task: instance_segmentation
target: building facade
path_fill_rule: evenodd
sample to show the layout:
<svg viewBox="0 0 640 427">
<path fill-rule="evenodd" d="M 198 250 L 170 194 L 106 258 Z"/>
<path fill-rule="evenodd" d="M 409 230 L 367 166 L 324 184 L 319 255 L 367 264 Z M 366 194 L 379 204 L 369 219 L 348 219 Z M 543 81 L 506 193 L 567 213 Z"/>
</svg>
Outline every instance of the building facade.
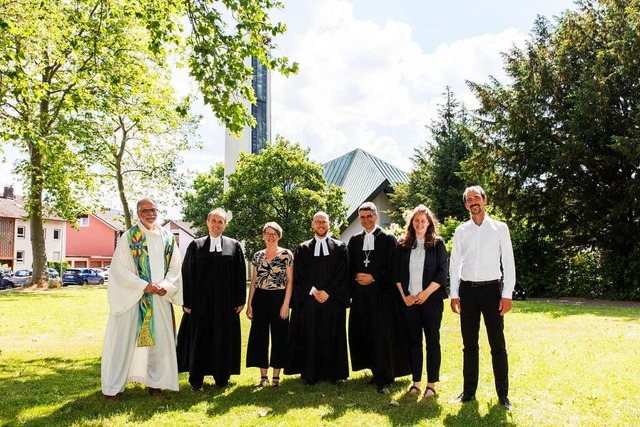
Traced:
<svg viewBox="0 0 640 427">
<path fill-rule="evenodd" d="M 250 104 L 246 100 L 246 105 L 250 110 L 256 122 L 255 127 L 246 126 L 238 137 L 227 130 L 225 138 L 225 160 L 224 164 L 225 172 L 225 190 L 227 187 L 227 176 L 235 172 L 237 163 L 241 153 L 258 154 L 263 150 L 271 139 L 271 111 L 270 88 L 270 73 L 266 66 L 261 63 L 255 58 L 251 58 L 251 63 L 253 70 L 253 77 L 252 81 L 254 92 L 256 99 L 256 104 Z"/>
</svg>

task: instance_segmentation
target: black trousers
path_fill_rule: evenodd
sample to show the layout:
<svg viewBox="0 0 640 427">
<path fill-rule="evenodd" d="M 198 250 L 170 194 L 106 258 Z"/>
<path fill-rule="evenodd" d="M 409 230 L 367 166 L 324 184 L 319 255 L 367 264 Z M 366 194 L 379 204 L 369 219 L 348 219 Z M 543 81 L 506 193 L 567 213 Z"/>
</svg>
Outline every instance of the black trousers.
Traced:
<svg viewBox="0 0 640 427">
<path fill-rule="evenodd" d="M 441 364 L 440 328 L 443 315 L 443 299 L 427 299 L 423 304 L 410 306 L 403 305 L 403 314 L 405 326 L 409 343 L 409 350 L 412 378 L 415 383 L 421 381 L 423 361 L 422 338 L 423 332 L 426 343 L 426 361 L 427 381 L 430 383 L 438 382 Z"/>
<path fill-rule="evenodd" d="M 461 310 L 461 328 L 464 350 L 463 364 L 464 392 L 469 395 L 475 395 L 477 389 L 479 372 L 479 338 L 480 318 L 482 314 L 487 332 L 491 352 L 496 391 L 499 398 L 508 396 L 508 359 L 504 334 L 504 317 L 500 315 L 498 307 L 501 299 L 501 284 L 474 287 L 469 284 L 461 283 L 459 291 Z"/>
<path fill-rule="evenodd" d="M 267 368 L 270 366 L 274 368 L 282 368 L 286 366 L 288 349 L 287 345 L 289 320 L 280 318 L 280 311 L 285 295 L 285 290 L 265 290 L 256 288 L 252 302 L 253 317 L 248 340 L 246 363 L 247 367 Z M 270 334 L 271 336 L 271 356 L 269 361 L 268 352 Z"/>
</svg>

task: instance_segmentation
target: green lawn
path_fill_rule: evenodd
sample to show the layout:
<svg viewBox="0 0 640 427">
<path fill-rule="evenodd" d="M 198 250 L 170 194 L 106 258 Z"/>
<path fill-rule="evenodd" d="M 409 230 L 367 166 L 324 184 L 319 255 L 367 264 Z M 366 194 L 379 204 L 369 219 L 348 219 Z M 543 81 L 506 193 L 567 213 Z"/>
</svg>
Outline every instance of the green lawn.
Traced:
<svg viewBox="0 0 640 427">
<path fill-rule="evenodd" d="M 480 384 L 476 401 L 462 405 L 449 403 L 462 389 L 462 352 L 458 317 L 447 310 L 443 322 L 443 364 L 438 398 L 427 401 L 403 396 L 410 383 L 409 376 L 397 380 L 390 396 L 378 395 L 361 371 L 339 386 L 322 385 L 304 386 L 298 376 L 284 377 L 281 388 L 254 389 L 259 377 L 258 369 L 244 369 L 241 375 L 232 377 L 232 387 L 223 391 L 210 387 L 200 394 L 190 390 L 185 374 L 180 376 L 181 391 L 150 399 L 142 386 L 129 384 L 120 402 L 110 403 L 100 394 L 100 355 L 108 308 L 106 286 L 94 286 L 36 292 L 0 291 L 0 425 L 222 425 L 226 426 L 283 425 L 289 426 L 342 425 L 350 426 L 399 425 L 522 425 L 565 426 L 638 425 L 640 421 L 639 365 L 640 361 L 640 308 L 580 307 L 518 301 L 508 316 L 506 329 L 511 371 L 511 399 L 516 408 L 509 414 L 497 405 L 486 336 L 482 330 Z M 243 340 L 245 347 L 249 323 L 243 314 Z"/>
</svg>

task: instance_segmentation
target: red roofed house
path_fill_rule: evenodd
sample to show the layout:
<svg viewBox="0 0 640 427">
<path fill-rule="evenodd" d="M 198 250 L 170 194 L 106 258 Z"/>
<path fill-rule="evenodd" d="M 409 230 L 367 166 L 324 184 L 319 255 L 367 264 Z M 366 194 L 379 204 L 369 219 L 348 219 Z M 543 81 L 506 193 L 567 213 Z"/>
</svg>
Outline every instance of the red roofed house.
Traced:
<svg viewBox="0 0 640 427">
<path fill-rule="evenodd" d="M 103 213 L 97 213 L 78 218 L 79 222 L 79 226 L 77 230 L 73 229 L 71 225 L 67 224 L 67 232 L 66 259 L 71 267 L 85 267 L 92 268 L 109 266 L 116 246 L 117 239 L 124 230 L 124 224 L 122 214 L 116 211 L 108 211 Z"/>
</svg>

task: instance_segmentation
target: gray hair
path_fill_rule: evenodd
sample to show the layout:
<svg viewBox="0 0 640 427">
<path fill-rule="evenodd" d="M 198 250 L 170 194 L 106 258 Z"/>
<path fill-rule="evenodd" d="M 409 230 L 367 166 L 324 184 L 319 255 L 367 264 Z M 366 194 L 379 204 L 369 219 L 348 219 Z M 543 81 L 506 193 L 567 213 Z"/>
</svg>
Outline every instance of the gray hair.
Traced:
<svg viewBox="0 0 640 427">
<path fill-rule="evenodd" d="M 377 208 L 375 204 L 371 202 L 363 202 L 358 209 L 358 213 L 363 210 L 367 210 L 371 211 L 375 214 L 377 215 Z"/>
<path fill-rule="evenodd" d="M 222 208 L 216 208 L 209 212 L 209 213 L 207 216 L 207 220 L 209 220 L 212 215 L 218 215 L 224 218 L 225 223 L 227 223 L 227 212 Z"/>
<path fill-rule="evenodd" d="M 271 228 L 277 232 L 279 238 L 281 238 L 283 233 L 283 231 L 280 225 L 276 222 L 272 221 L 273 222 L 267 222 L 263 227 L 262 231 L 264 232 L 267 228 Z"/>
</svg>

